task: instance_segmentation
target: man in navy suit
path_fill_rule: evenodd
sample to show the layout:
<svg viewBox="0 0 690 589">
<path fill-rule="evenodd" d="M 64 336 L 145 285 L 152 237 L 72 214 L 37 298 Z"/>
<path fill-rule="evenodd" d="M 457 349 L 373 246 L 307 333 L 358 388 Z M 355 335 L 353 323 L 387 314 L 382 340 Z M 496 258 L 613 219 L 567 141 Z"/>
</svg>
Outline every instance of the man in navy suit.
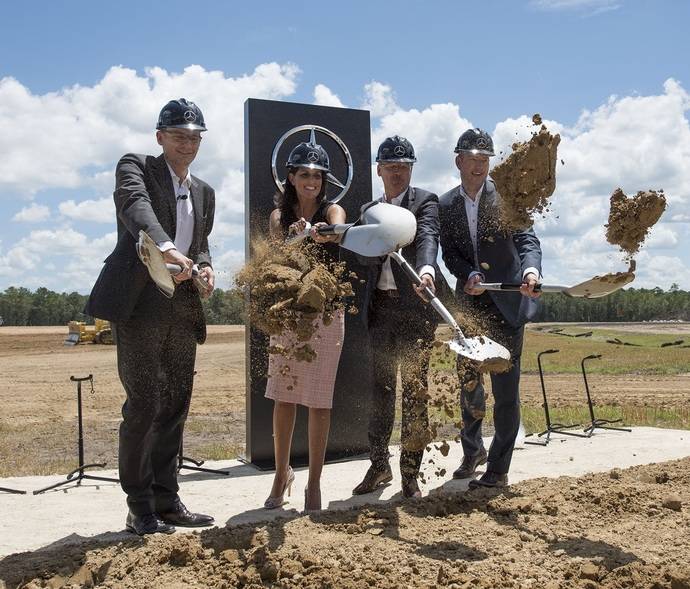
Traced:
<svg viewBox="0 0 690 589">
<path fill-rule="evenodd" d="M 182 98 L 166 103 L 159 115 L 156 138 L 163 151 L 162 155 L 125 154 L 117 164 L 114 197 L 117 216 L 118 239 L 114 251 L 109 255 L 87 302 L 85 313 L 112 321 L 117 347 L 118 372 L 127 396 L 122 411 L 119 442 L 119 475 L 129 509 L 125 526 L 138 535 L 174 532 L 174 526 L 195 527 L 213 524 L 213 517 L 188 511 L 178 496 L 177 459 L 192 392 L 196 347 L 206 339 L 206 327 L 199 293 L 190 280 L 194 263 L 208 285 L 205 296 L 213 290 L 214 278 L 209 252 L 208 237 L 213 225 L 216 193 L 209 185 L 190 173 L 190 166 L 197 154 L 205 127 L 203 115 L 196 104 Z M 157 244 L 166 262 L 180 266 L 183 271 L 173 278 L 177 284 L 173 298 L 167 299 L 157 288 L 137 255 L 136 245 L 140 229 L 144 230 Z"/>
<path fill-rule="evenodd" d="M 508 484 L 507 475 L 520 422 L 519 389 L 520 363 L 525 323 L 536 315 L 539 292 L 533 291 L 541 277 L 541 250 L 539 240 L 531 228 L 523 231 L 505 232 L 497 225 L 499 196 L 489 175 L 489 158 L 494 155 L 493 141 L 487 133 L 479 129 L 469 129 L 460 136 L 455 151 L 455 163 L 460 172 L 461 184 L 440 197 L 439 211 L 442 257 L 449 271 L 457 278 L 456 299 L 462 308 L 478 318 L 490 337 L 508 348 L 511 354 L 512 367 L 509 371 L 491 376 L 494 405 L 494 436 L 488 455 L 482 441 L 482 422 L 485 411 L 485 393 L 481 376 L 471 362 L 458 357 L 462 419 L 461 440 L 464 453 L 463 461 L 453 475 L 457 479 L 472 478 L 477 467 L 488 462 L 487 469 L 483 477 L 470 481 L 470 488 L 478 486 L 501 487 Z M 479 282 L 502 282 L 523 283 L 520 292 L 490 292 L 478 287 Z"/>
<path fill-rule="evenodd" d="M 427 377 L 431 350 L 438 318 L 434 310 L 424 301 L 421 291 L 426 287 L 435 290 L 434 281 L 441 275 L 436 263 L 439 240 L 438 207 L 437 195 L 410 185 L 413 165 L 416 159 L 412 144 L 406 138 L 396 135 L 383 140 L 377 152 L 377 173 L 384 185 L 384 196 L 379 200 L 409 209 L 417 219 L 417 230 L 414 241 L 403 249 L 402 255 L 421 277 L 423 285 L 415 287 L 396 262 L 387 257 L 361 260 L 369 265 L 362 315 L 370 336 L 373 364 L 373 400 L 369 431 L 371 465 L 362 482 L 353 490 L 354 495 L 368 493 L 392 479 L 388 448 L 395 418 L 396 376 L 400 368 L 402 392 L 401 454 L 400 461 L 403 497 L 421 497 L 417 480 L 425 447 L 428 441 L 428 413 L 426 401 Z"/>
</svg>

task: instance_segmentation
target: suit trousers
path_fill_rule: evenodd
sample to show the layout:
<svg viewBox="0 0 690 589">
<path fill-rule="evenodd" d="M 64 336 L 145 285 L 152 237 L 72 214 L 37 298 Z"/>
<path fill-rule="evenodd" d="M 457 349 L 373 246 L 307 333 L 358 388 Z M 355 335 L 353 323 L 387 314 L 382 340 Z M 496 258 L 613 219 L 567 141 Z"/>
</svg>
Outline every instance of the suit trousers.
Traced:
<svg viewBox="0 0 690 589">
<path fill-rule="evenodd" d="M 503 474 L 508 473 L 520 422 L 519 382 L 520 378 L 520 361 L 523 343 L 524 326 L 515 327 L 507 323 L 487 292 L 472 299 L 472 309 L 487 329 L 487 335 L 510 350 L 512 366 L 507 372 L 491 375 L 492 392 L 494 399 L 494 435 L 488 454 L 488 470 Z M 460 385 L 460 402 L 462 418 L 461 441 L 465 456 L 471 457 L 476 455 L 484 449 L 482 434 L 482 424 L 486 409 L 486 395 L 483 383 L 483 376 L 476 371 L 472 362 L 458 356 L 457 366 Z"/>
<path fill-rule="evenodd" d="M 401 454 L 400 467 L 403 480 L 412 480 L 419 474 L 429 424 L 427 402 L 427 374 L 436 324 L 420 319 L 418 312 L 401 308 L 397 299 L 375 294 L 369 328 L 373 362 L 373 401 L 368 433 L 372 466 L 378 470 L 384 470 L 390 457 L 388 449 L 395 419 L 395 409 L 397 374 L 400 368 L 402 388 Z"/>
<path fill-rule="evenodd" d="M 115 326 L 119 376 L 126 392 L 126 400 L 122 409 L 123 420 L 120 426 L 119 447 L 119 477 L 130 511 L 138 515 L 170 510 L 178 500 L 177 459 L 192 393 L 196 347 L 193 325 L 183 317 L 172 313 L 168 320 L 155 322 L 142 317 L 119 322 Z"/>
</svg>

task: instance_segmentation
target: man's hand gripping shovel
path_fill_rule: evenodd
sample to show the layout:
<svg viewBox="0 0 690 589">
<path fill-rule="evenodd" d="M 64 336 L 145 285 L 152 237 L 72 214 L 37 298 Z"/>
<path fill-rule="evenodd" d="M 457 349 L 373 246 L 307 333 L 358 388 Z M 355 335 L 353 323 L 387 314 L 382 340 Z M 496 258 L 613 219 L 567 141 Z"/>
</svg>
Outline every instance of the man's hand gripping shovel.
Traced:
<svg viewBox="0 0 690 589">
<path fill-rule="evenodd" d="M 172 276 L 179 274 L 183 269 L 178 265 L 166 263 L 162 253 L 156 244 L 148 235 L 145 231 L 140 230 L 139 237 L 136 247 L 138 255 L 143 264 L 147 267 L 150 276 L 160 291 L 168 298 L 172 298 L 175 291 L 175 283 Z M 208 283 L 204 277 L 200 274 L 198 266 L 194 265 L 192 271 L 192 278 L 201 295 L 204 296 L 208 293 Z"/>
</svg>

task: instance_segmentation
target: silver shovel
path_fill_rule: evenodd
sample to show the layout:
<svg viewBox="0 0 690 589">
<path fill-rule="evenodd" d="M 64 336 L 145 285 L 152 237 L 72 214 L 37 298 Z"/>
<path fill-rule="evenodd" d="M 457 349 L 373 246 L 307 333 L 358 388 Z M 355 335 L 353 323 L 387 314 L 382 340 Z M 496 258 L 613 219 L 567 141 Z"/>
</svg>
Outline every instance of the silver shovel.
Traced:
<svg viewBox="0 0 690 589">
<path fill-rule="evenodd" d="M 583 298 L 592 299 L 606 296 L 620 289 L 634 280 L 634 261 L 628 272 L 612 273 L 601 276 L 596 276 L 591 279 L 573 286 L 554 285 L 546 284 L 538 284 L 535 288 L 535 292 L 557 293 L 561 293 L 567 296 L 575 298 Z M 522 285 L 517 283 L 478 283 L 475 288 L 481 288 L 492 291 L 519 291 Z"/>
<path fill-rule="evenodd" d="M 139 237 L 136 247 L 138 256 L 142 262 L 147 268 L 150 276 L 160 291 L 168 298 L 172 298 L 175 291 L 175 283 L 171 277 L 180 273 L 182 269 L 179 265 L 167 263 L 164 260 L 163 254 L 155 243 L 145 231 L 140 230 Z M 194 265 L 192 269 L 192 277 L 198 289 L 203 293 L 208 290 L 208 284 L 204 277 L 200 275 L 198 266 Z"/>
<path fill-rule="evenodd" d="M 341 235 L 339 245 L 344 248 L 366 257 L 377 257 L 386 255 L 407 245 L 413 241 L 416 233 L 416 218 L 412 212 L 407 209 L 387 203 L 373 202 L 361 211 L 360 217 L 355 223 L 329 225 L 319 228 L 318 232 L 322 235 Z M 311 226 L 308 222 L 306 227 L 302 232 L 288 238 L 286 242 L 292 244 L 298 243 L 308 236 Z"/>
<path fill-rule="evenodd" d="M 452 340 L 445 342 L 452 351 L 464 357 L 480 363 L 502 360 L 510 361 L 510 353 L 505 347 L 485 336 L 466 338 L 452 315 L 433 292 L 427 287 L 424 292 L 431 305 L 450 326 L 454 330 L 455 336 Z M 397 262 L 415 285 L 421 284 L 421 278 L 400 253 L 396 251 L 388 255 Z"/>
</svg>

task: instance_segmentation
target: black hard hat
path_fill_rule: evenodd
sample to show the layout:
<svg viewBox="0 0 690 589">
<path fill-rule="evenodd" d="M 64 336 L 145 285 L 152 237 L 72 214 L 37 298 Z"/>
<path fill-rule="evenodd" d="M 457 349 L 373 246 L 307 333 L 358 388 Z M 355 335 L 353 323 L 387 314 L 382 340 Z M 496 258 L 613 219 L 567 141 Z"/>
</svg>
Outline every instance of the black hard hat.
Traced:
<svg viewBox="0 0 690 589">
<path fill-rule="evenodd" d="M 378 149 L 376 159 L 377 163 L 393 162 L 408 163 L 416 163 L 416 159 L 414 149 L 411 143 L 405 138 L 398 135 L 386 138 L 381 144 Z"/>
<path fill-rule="evenodd" d="M 486 132 L 478 128 L 469 129 L 462 134 L 458 140 L 454 153 L 468 152 L 474 154 L 478 154 L 491 156 L 495 155 L 494 150 L 493 141 L 490 135 Z"/>
<path fill-rule="evenodd" d="M 294 147 L 290 153 L 286 165 L 287 168 L 296 168 L 300 167 L 330 172 L 330 163 L 328 154 L 323 147 L 313 141 L 303 142 Z"/>
<path fill-rule="evenodd" d="M 172 100 L 167 103 L 160 112 L 156 129 L 176 128 L 203 131 L 207 130 L 204 122 L 204 118 L 202 112 L 196 104 L 183 98 L 176 100 Z"/>
</svg>

